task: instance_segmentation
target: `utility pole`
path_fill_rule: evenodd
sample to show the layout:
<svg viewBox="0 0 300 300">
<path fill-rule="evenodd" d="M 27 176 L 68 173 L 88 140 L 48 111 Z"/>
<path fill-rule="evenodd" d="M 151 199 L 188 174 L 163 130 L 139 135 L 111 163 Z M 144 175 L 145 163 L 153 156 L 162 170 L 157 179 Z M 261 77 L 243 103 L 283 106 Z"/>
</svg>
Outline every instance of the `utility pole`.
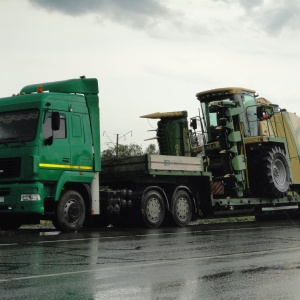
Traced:
<svg viewBox="0 0 300 300">
<path fill-rule="evenodd" d="M 116 156 L 118 159 L 119 145 L 119 134 L 116 134 L 117 137 L 116 142 Z"/>
<path fill-rule="evenodd" d="M 116 157 L 120 156 L 119 155 L 119 140 L 121 139 L 130 133 L 132 137 L 132 130 L 126 133 L 121 136 L 120 136 L 118 132 L 116 135 L 116 144 L 114 144 L 108 135 L 104 130 L 103 135 L 103 136 L 106 135 L 115 146 L 116 148 Z"/>
<path fill-rule="evenodd" d="M 118 159 L 119 153 L 119 140 L 124 137 L 128 134 L 130 133 L 132 137 L 132 130 L 126 133 L 121 136 L 118 135 L 120 134 L 116 134 L 117 138 L 116 143 L 116 156 Z"/>
</svg>

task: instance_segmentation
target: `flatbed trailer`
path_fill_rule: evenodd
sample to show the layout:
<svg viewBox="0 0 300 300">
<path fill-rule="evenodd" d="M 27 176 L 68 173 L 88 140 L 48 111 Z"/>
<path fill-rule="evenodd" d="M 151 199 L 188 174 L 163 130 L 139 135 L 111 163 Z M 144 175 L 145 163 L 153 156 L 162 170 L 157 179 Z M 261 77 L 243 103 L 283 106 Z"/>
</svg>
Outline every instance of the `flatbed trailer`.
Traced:
<svg viewBox="0 0 300 300">
<path fill-rule="evenodd" d="M 142 220 L 148 227 L 158 227 L 164 221 L 170 220 L 179 226 L 184 226 L 188 224 L 193 216 L 199 215 L 199 212 L 203 210 L 203 205 L 210 205 L 211 200 L 210 198 L 209 187 L 211 179 L 211 173 L 203 171 L 203 163 L 201 157 L 188 157 L 164 155 L 155 155 L 147 154 L 147 155 L 123 158 L 116 158 L 102 161 L 101 184 L 106 185 L 111 189 L 102 192 L 101 197 L 102 201 L 100 205 L 105 207 L 105 212 L 110 211 L 119 214 L 120 219 L 131 219 L 133 215 L 137 217 L 141 211 Z"/>
<path fill-rule="evenodd" d="M 178 190 L 183 190 L 187 192 L 191 198 L 194 217 L 200 217 L 232 215 L 243 215 L 248 214 L 259 216 L 266 214 L 280 213 L 293 210 L 297 210 L 299 207 L 300 198 L 297 193 L 291 192 L 285 197 L 278 198 L 256 197 L 223 197 L 219 195 L 214 195 L 214 190 L 211 172 L 204 171 L 202 157 L 182 157 L 162 155 L 148 155 L 108 160 L 103 162 L 101 180 L 102 184 L 108 184 L 112 189 L 122 190 L 123 195 L 130 195 L 129 198 L 124 197 L 123 201 L 129 201 L 130 205 L 136 206 L 138 209 L 142 209 L 139 204 L 148 190 L 155 190 L 161 193 L 165 202 L 166 214 L 172 213 L 174 196 Z M 120 200 L 120 208 L 117 212 L 123 219 L 121 208 L 123 208 Z M 129 205 L 124 203 L 124 208 Z"/>
</svg>

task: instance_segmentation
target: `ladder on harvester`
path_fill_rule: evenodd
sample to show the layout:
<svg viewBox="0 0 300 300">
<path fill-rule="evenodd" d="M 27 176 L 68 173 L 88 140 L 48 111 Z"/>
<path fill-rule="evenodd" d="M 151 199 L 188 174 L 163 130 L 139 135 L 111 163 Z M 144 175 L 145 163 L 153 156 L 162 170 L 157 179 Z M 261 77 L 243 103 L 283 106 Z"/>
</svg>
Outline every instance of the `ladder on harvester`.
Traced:
<svg viewBox="0 0 300 300">
<path fill-rule="evenodd" d="M 244 141 L 243 136 L 241 133 L 241 122 L 239 117 L 242 112 L 242 108 L 238 106 L 232 101 L 225 100 L 225 101 L 210 102 L 210 106 L 215 112 L 217 109 L 217 116 L 218 126 L 215 128 L 219 131 L 218 138 L 220 146 L 220 154 L 224 172 L 223 179 L 224 183 L 229 186 L 230 191 L 234 190 L 237 196 L 242 197 L 247 186 L 246 162 Z"/>
</svg>

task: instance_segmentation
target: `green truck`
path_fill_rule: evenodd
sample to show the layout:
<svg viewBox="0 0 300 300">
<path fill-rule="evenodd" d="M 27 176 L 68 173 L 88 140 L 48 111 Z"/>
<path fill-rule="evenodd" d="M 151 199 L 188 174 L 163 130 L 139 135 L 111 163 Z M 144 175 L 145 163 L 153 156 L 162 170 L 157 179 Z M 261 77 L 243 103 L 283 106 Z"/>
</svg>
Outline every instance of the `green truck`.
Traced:
<svg viewBox="0 0 300 300">
<path fill-rule="evenodd" d="M 132 174 L 135 185 L 125 186 L 122 180 L 117 184 L 113 175 L 106 172 L 108 163 L 104 164 L 103 172 L 101 165 L 99 115 L 98 86 L 97 79 L 83 77 L 78 79 L 30 85 L 23 88 L 18 95 L 0 99 L 0 228 L 5 229 L 13 229 L 28 223 L 37 223 L 42 219 L 51 220 L 56 228 L 63 231 L 77 231 L 80 227 L 98 222 L 104 224 L 114 221 L 114 214 L 122 216 L 126 213 L 136 212 L 137 222 L 143 222 L 151 227 L 158 227 L 165 218 L 165 211 L 172 212 L 177 223 L 183 227 L 189 222 L 197 206 L 189 188 L 183 184 L 187 177 L 195 178 L 203 175 L 209 183 L 210 174 L 202 171 L 201 159 L 189 157 L 189 164 L 182 163 L 182 157 L 172 157 L 168 156 L 163 159 L 159 156 L 146 155 L 129 162 L 125 162 L 120 173 L 126 177 Z M 175 199 L 173 205 L 168 201 L 171 195 Z"/>
<path fill-rule="evenodd" d="M 158 118 L 157 138 L 161 155 L 147 155 L 101 161 L 100 142 L 98 84 L 97 79 L 83 77 L 77 79 L 29 85 L 24 87 L 18 95 L 0 99 L 0 229 L 17 229 L 23 224 L 33 224 L 45 220 L 51 220 L 57 229 L 63 231 L 77 231 L 83 226 L 117 224 L 137 226 L 141 224 L 154 228 L 166 223 L 184 227 L 196 216 L 248 210 L 259 214 L 282 210 L 299 210 L 299 132 L 300 124 L 298 117 L 283 110 L 263 99 L 257 99 L 254 91 L 243 89 L 219 89 L 196 94 L 201 104 L 202 114 L 191 119 L 190 129 L 186 111 L 154 114 L 142 116 L 148 118 Z M 196 131 L 200 120 L 201 132 Z"/>
</svg>

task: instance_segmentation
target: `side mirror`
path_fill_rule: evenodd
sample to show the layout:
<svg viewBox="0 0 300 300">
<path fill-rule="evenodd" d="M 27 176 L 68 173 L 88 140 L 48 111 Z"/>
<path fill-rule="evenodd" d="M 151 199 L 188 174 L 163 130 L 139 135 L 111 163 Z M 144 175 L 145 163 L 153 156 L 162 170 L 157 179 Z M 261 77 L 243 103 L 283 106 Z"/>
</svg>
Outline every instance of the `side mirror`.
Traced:
<svg viewBox="0 0 300 300">
<path fill-rule="evenodd" d="M 194 117 L 192 120 L 191 118 L 190 127 L 192 127 L 195 131 L 197 128 L 197 121 Z"/>
<path fill-rule="evenodd" d="M 56 131 L 60 129 L 60 113 L 58 112 L 52 112 L 52 117 L 51 126 L 53 131 Z"/>
<path fill-rule="evenodd" d="M 274 114 L 274 112 L 273 107 L 267 106 L 261 105 L 263 106 L 258 106 L 257 109 L 257 117 L 259 121 L 267 120 L 271 118 Z"/>
</svg>

